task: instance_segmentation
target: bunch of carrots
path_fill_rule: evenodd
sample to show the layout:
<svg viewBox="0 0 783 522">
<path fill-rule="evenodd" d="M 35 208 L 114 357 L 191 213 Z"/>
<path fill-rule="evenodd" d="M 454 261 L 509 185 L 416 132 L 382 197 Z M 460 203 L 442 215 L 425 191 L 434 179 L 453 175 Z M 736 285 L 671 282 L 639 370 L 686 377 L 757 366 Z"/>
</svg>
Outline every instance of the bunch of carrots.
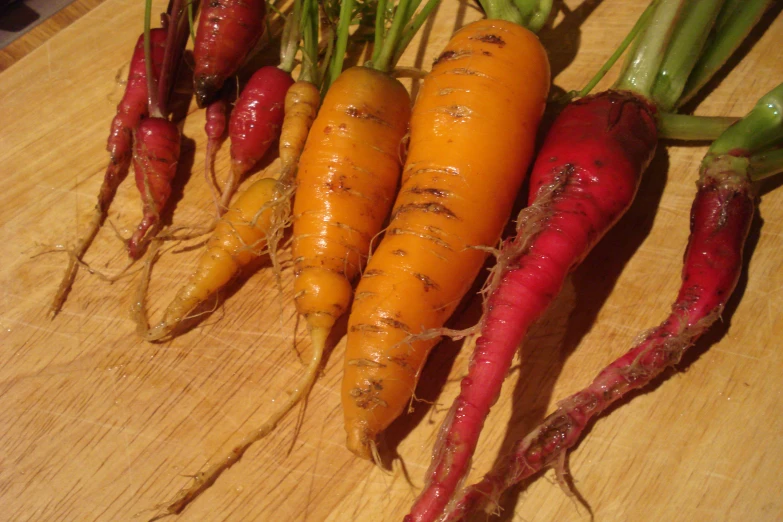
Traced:
<svg viewBox="0 0 783 522">
<path fill-rule="evenodd" d="M 426 483 L 405 521 L 458 520 L 477 510 L 493 511 L 503 490 L 546 466 L 562 467 L 563 453 L 576 443 L 588 422 L 629 391 L 643 386 L 680 356 L 718 318 L 739 277 L 743 249 L 754 207 L 751 182 L 783 171 L 782 89 L 772 90 L 745 118 L 701 118 L 675 114 L 722 66 L 770 5 L 767 0 L 698 2 L 653 0 L 608 64 L 562 108 L 537 152 L 538 128 L 549 97 L 550 71 L 546 52 L 536 34 L 552 17 L 552 1 L 479 0 L 486 17 L 458 29 L 431 66 L 414 101 L 393 73 L 402 53 L 438 5 L 438 0 L 379 0 L 373 3 L 294 0 L 285 19 L 278 64 L 264 66 L 236 81 L 267 27 L 267 4 L 262 0 L 218 0 L 200 5 L 193 47 L 193 95 L 205 112 L 207 143 L 204 171 L 215 201 L 216 217 L 200 258 L 159 321 L 149 324 L 144 302 L 152 264 L 166 236 L 162 218 L 177 170 L 181 135 L 168 107 L 197 4 L 172 0 L 160 28 L 151 29 L 151 2 L 147 2 L 145 29 L 132 56 L 126 90 L 112 123 L 108 144 L 110 159 L 89 230 L 69 254 L 69 264 L 50 309 L 55 314 L 61 309 L 86 252 L 107 216 L 111 199 L 132 163 L 143 206 L 141 222 L 127 242 L 128 255 L 136 261 L 149 249 L 138 300 L 138 334 L 154 343 L 183 333 L 229 282 L 266 254 L 282 285 L 279 249 L 291 247 L 295 307 L 312 337 L 311 360 L 292 390 L 263 423 L 162 507 L 158 517 L 180 513 L 306 396 L 318 374 L 329 337 L 340 317 L 348 316 L 342 397 L 348 450 L 381 465 L 379 438 L 411 401 L 428 354 L 444 335 L 476 342 L 467 375 L 437 438 Z M 461 490 L 485 420 L 526 333 L 560 291 L 567 276 L 632 205 L 643 174 L 662 138 L 714 140 L 699 172 L 681 288 L 669 318 L 640 338 L 628 353 L 607 367 L 589 387 L 567 399 L 480 483 Z M 472 329 L 454 332 L 446 326 L 492 254 L 495 263 L 483 289 L 485 313 Z M 366 64 L 344 68 L 348 47 L 371 30 L 372 52 Z M 277 142 L 280 161 L 279 173 L 241 186 Z M 626 62 L 614 87 L 597 95 L 588 93 L 627 48 Z M 500 238 L 530 169 L 528 204 L 517 216 L 514 237 Z M 225 134 L 230 142 L 231 169 L 221 184 L 211 168 Z"/>
</svg>

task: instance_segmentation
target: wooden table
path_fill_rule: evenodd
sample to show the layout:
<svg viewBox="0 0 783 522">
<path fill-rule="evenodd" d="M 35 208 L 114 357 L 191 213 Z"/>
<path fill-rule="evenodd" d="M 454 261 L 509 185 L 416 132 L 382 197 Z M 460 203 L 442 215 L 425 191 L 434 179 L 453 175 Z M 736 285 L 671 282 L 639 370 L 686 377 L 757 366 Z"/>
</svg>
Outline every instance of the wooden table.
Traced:
<svg viewBox="0 0 783 522">
<path fill-rule="evenodd" d="M 310 345 L 292 309 L 290 268 L 285 270 L 281 295 L 270 270 L 263 267 L 235 283 L 215 311 L 186 334 L 162 345 L 140 342 L 128 313 L 140 275 L 133 268 L 112 285 L 82 270 L 61 314 L 52 321 L 45 314 L 66 262 L 64 253 L 37 254 L 55 245 L 70 245 L 86 225 L 108 159 L 104 147 L 109 123 L 122 90 L 115 77 L 125 74 L 132 47 L 142 27 L 142 2 L 107 0 L 0 74 L 0 232 L 2 236 L 0 322 L 0 519 L 19 521 L 141 520 L 190 481 L 189 477 L 264 420 L 303 368 L 293 344 L 306 357 Z M 783 194 L 780 178 L 759 183 L 760 203 L 747 249 L 745 274 L 721 321 L 692 349 L 678 369 L 598 420 L 569 458 L 575 486 L 599 521 L 783 520 L 783 350 Z M 554 307 L 530 334 L 480 441 L 472 476 L 477 479 L 514 440 L 629 346 L 637 333 L 662 320 L 677 289 L 697 168 L 706 147 L 671 143 L 661 147 L 644 179 L 634 206 L 567 282 Z M 302 417 L 290 414 L 272 435 L 254 447 L 178 518 L 183 521 L 250 520 L 317 521 L 400 520 L 420 489 L 436 431 L 455 395 L 470 354 L 457 343 L 443 342 L 424 371 L 414 410 L 394 424 L 386 435 L 386 454 L 399 456 L 388 473 L 345 451 L 339 388 L 344 342 L 343 338 L 330 352 Z M 581 87 L 612 51 L 644 8 L 645 1 L 605 0 L 598 5 L 567 2 L 575 11 L 541 35 L 551 54 L 555 86 L 567 90 Z M 743 115 L 758 97 L 783 79 L 783 18 L 778 7 L 754 34 L 755 42 L 695 109 L 701 115 Z M 174 197 L 173 223 L 195 227 L 208 222 L 214 209 L 201 173 L 204 157 L 203 112 L 192 110 L 184 124 L 183 175 Z M 550 470 L 504 497 L 502 521 L 588 521 L 587 510 L 560 491 Z M 447 0 L 402 61 L 426 69 L 453 29 L 480 16 L 471 6 Z M 152 318 L 156 318 L 194 264 L 197 250 L 169 249 L 154 268 L 150 296 Z M 85 259 L 94 269 L 117 274 L 126 264 L 123 246 L 107 224 Z M 112 205 L 109 221 L 126 237 L 140 216 L 138 197 L 128 179 Z M 479 302 L 473 298 L 453 324 L 466 327 L 478 318 Z M 219 151 L 217 171 L 226 172 L 228 144 Z"/>
</svg>

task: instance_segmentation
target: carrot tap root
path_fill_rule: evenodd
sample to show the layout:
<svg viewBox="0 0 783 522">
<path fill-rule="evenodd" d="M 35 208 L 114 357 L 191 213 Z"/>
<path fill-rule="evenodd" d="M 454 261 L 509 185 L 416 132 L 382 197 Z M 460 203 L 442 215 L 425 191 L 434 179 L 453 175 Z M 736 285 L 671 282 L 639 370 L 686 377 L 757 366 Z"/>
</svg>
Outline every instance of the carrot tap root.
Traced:
<svg viewBox="0 0 783 522">
<path fill-rule="evenodd" d="M 177 126 L 166 119 L 153 117 L 143 120 L 136 129 L 133 161 L 136 184 L 141 196 L 143 207 L 143 217 L 127 244 L 129 254 L 132 259 L 138 259 L 149 241 L 160 225 L 160 213 L 165 206 L 171 193 L 171 183 L 176 173 L 180 150 L 180 135 Z"/>
<path fill-rule="evenodd" d="M 270 434 L 287 414 L 306 397 L 313 385 L 320 369 L 328 332 L 311 330 L 311 335 L 313 342 L 310 359 L 303 374 L 291 391 L 282 401 L 277 401 L 278 406 L 263 424 L 243 437 L 234 447 L 231 451 L 217 459 L 204 470 L 200 471 L 194 478 L 190 486 L 181 490 L 173 500 L 168 503 L 157 517 L 180 513 L 190 503 L 214 483 L 221 474 L 239 461 L 250 446 Z"/>
<path fill-rule="evenodd" d="M 161 321 L 147 331 L 144 338 L 149 341 L 157 341 L 172 335 L 183 322 L 191 317 L 192 312 L 200 305 L 205 302 L 236 276 L 240 269 L 267 251 L 267 242 L 275 213 L 280 201 L 279 181 L 269 178 L 263 178 L 254 183 L 238 196 L 230 208 L 217 223 L 214 231 L 197 263 L 196 268 L 168 306 Z"/>
</svg>

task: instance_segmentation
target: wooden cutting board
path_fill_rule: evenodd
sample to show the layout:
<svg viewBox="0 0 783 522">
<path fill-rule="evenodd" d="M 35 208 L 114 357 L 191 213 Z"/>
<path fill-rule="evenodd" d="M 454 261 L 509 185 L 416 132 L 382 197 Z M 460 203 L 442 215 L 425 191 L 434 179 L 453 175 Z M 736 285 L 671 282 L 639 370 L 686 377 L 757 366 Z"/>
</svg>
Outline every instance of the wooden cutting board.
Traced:
<svg viewBox="0 0 783 522">
<path fill-rule="evenodd" d="M 58 245 L 71 245 L 86 225 L 108 159 L 104 144 L 134 43 L 142 27 L 142 2 L 107 0 L 0 75 L 0 260 L 0 452 L 0 519 L 19 521 L 143 521 L 190 480 L 191 476 L 264 420 L 302 370 L 310 345 L 292 309 L 291 270 L 286 268 L 280 292 L 270 269 L 262 266 L 231 287 L 213 313 L 171 343 L 151 344 L 138 340 L 129 311 L 140 276 L 135 265 L 112 285 L 82 269 L 61 314 L 51 321 L 46 312 L 67 260 L 63 253 L 42 253 Z M 783 349 L 783 190 L 780 178 L 759 183 L 760 201 L 746 253 L 746 271 L 720 322 L 693 349 L 679 367 L 596 422 L 569 458 L 576 488 L 598 521 L 783 520 Z M 697 168 L 706 147 L 668 143 L 661 147 L 643 181 L 635 205 L 570 278 L 554 307 L 530 334 L 483 433 L 472 474 L 474 480 L 564 397 L 587 384 L 599 369 L 627 349 L 637 333 L 662 321 L 677 289 Z M 345 451 L 339 393 L 345 327 L 343 322 L 305 410 L 293 413 L 179 516 L 179 520 L 400 521 L 420 489 L 435 435 L 465 371 L 469 354 L 459 343 L 444 342 L 433 354 L 424 372 L 413 411 L 390 427 L 384 444 L 393 469 L 385 472 Z M 619 43 L 644 7 L 644 0 L 568 3 L 572 11 L 540 35 L 550 52 L 556 88 L 579 89 Z M 743 115 L 760 95 L 783 80 L 783 18 L 778 7 L 754 34 L 752 49 L 747 46 L 695 109 L 704 115 Z M 201 171 L 204 159 L 203 114 L 193 106 L 184 123 L 183 165 L 171 221 L 194 228 L 208 223 L 214 209 Z M 505 496 L 501 521 L 589 521 L 588 510 L 563 493 L 550 470 Z M 446 0 L 401 63 L 426 69 L 454 29 L 481 16 L 471 5 Z M 149 298 L 151 318 L 156 319 L 194 264 L 198 252 L 183 244 L 168 249 L 154 268 Z M 127 264 L 122 245 L 112 227 L 105 226 L 85 260 L 98 272 L 116 276 Z M 141 215 L 132 181 L 125 181 L 108 218 L 119 234 L 126 237 Z M 468 326 L 477 320 L 481 303 L 475 298 L 467 302 L 453 326 Z M 219 150 L 218 172 L 227 171 L 228 145 Z"/>
</svg>

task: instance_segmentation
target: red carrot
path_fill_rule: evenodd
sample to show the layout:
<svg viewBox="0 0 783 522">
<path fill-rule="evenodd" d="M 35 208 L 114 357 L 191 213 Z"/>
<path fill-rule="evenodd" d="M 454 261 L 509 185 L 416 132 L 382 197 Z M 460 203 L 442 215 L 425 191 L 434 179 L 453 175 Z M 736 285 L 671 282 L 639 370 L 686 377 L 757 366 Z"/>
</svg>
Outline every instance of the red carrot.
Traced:
<svg viewBox="0 0 783 522">
<path fill-rule="evenodd" d="M 206 107 L 205 114 L 205 133 L 207 136 L 207 142 L 205 154 L 205 180 L 212 193 L 215 204 L 218 209 L 218 215 L 220 212 L 219 200 L 214 187 L 214 173 L 213 168 L 217 147 L 225 135 L 227 124 L 229 105 L 225 98 L 222 95 Z"/>
<path fill-rule="evenodd" d="M 486 303 L 486 313 L 467 377 L 463 379 L 460 393 L 442 427 L 425 488 L 406 521 L 427 520 L 443 509 L 464 475 L 487 413 L 497 397 L 514 355 L 529 325 L 539 317 L 558 293 L 568 272 L 574 268 L 629 207 L 635 195 L 641 176 L 656 149 L 655 107 L 632 93 L 608 91 L 593 97 L 584 98 L 566 107 L 552 126 L 532 171 L 530 207 L 521 212 L 518 222 L 518 236 L 504 245 L 499 263 L 490 285 L 492 292 Z"/>
<path fill-rule="evenodd" d="M 117 108 L 117 113 L 112 121 L 110 135 L 106 146 L 112 158 L 98 199 L 98 208 L 105 213 L 117 187 L 128 171 L 132 155 L 133 131 L 141 120 L 148 115 L 148 99 L 147 80 L 144 57 L 144 46 L 143 35 L 140 35 L 131 61 L 125 93 Z M 167 29 L 155 29 L 150 32 L 152 47 L 152 64 L 154 75 L 159 77 L 164 57 Z"/>
<path fill-rule="evenodd" d="M 142 220 L 127 243 L 129 255 L 132 259 L 138 259 L 160 222 L 160 213 L 167 202 L 171 193 L 171 183 L 176 173 L 180 150 L 180 135 L 177 126 L 168 119 L 168 114 L 164 112 L 170 88 L 165 82 L 172 81 L 179 63 L 170 59 L 165 65 L 172 70 L 162 71 L 161 76 L 162 81 L 159 86 L 156 78 L 148 73 L 147 84 L 149 118 L 142 121 L 133 132 L 135 141 L 133 157 L 136 185 L 140 193 L 143 207 Z M 178 22 L 185 12 L 180 0 L 174 0 L 172 4 L 171 23 L 171 30 L 180 33 L 186 32 L 187 26 Z M 184 46 L 187 40 L 179 34 L 167 39 L 165 55 L 170 56 L 181 56 L 181 49 L 171 49 L 172 46 Z M 151 0 L 147 0 L 145 12 L 145 34 L 150 33 Z M 159 93 L 166 93 L 162 99 L 157 98 Z M 145 55 L 149 52 L 145 40 Z"/>
<path fill-rule="evenodd" d="M 684 258 L 681 287 L 668 317 L 658 326 L 646 332 L 629 351 L 605 368 L 588 387 L 561 402 L 556 411 L 516 445 L 516 449 L 479 483 L 467 489 L 461 498 L 452 505 L 446 520 L 459 520 L 468 513 L 487 507 L 494 508 L 502 492 L 514 484 L 557 462 L 578 441 L 588 422 L 630 391 L 647 385 L 665 369 L 678 363 L 685 351 L 719 318 L 740 277 L 742 266 L 742 254 L 754 211 L 754 197 L 750 188 L 753 180 L 783 171 L 783 157 L 779 148 L 783 143 L 783 118 L 778 110 L 783 103 L 783 83 L 761 99 L 747 117 L 727 130 L 714 142 L 701 165 L 697 191 L 691 210 L 690 235 Z"/>
<path fill-rule="evenodd" d="M 294 81 L 289 72 L 277 67 L 267 66 L 257 70 L 242 91 L 232 112 L 229 122 L 229 134 L 231 145 L 232 168 L 221 199 L 222 208 L 227 208 L 241 178 L 261 160 L 273 142 L 279 137 L 284 115 L 285 95 Z"/>
<path fill-rule="evenodd" d="M 71 252 L 68 266 L 50 308 L 50 312 L 54 315 L 58 313 L 73 282 L 81 260 L 92 242 L 107 216 L 108 209 L 119 185 L 127 175 L 131 160 L 133 143 L 133 130 L 142 118 L 148 115 L 148 96 L 143 34 L 138 40 L 131 60 L 125 92 L 117 107 L 117 111 L 112 121 L 107 146 L 110 158 L 98 196 L 96 206 L 89 227 Z M 166 29 L 155 29 L 150 32 L 152 59 L 152 69 L 155 76 L 159 76 L 164 56 L 164 47 L 167 33 Z"/>
<path fill-rule="evenodd" d="M 142 120 L 135 133 L 135 142 L 133 160 L 136 184 L 143 202 L 143 218 L 128 243 L 128 251 L 131 258 L 138 259 L 146 242 L 148 232 L 159 224 L 160 214 L 171 193 L 171 183 L 176 172 L 180 149 L 180 137 L 177 125 L 164 118 L 155 117 Z"/>
<path fill-rule="evenodd" d="M 258 41 L 263 32 L 266 12 L 266 4 L 264 0 L 212 0 L 203 6 L 199 20 L 193 54 L 195 64 L 194 71 L 194 87 L 198 106 L 203 108 L 213 100 L 227 78 L 235 73 Z"/>
<path fill-rule="evenodd" d="M 479 483 L 471 487 L 451 510 L 448 520 L 460 520 L 466 513 L 497 504 L 500 494 L 512 485 L 550 465 L 569 448 L 576 444 L 588 422 L 630 391 L 644 386 L 668 367 L 678 363 L 685 350 L 711 325 L 718 319 L 739 278 L 742 264 L 742 250 L 753 216 L 753 198 L 747 176 L 729 175 L 719 170 L 702 173 L 691 212 L 691 234 L 686 252 L 680 291 L 669 317 L 657 327 L 649 331 L 637 345 L 602 371 L 588 387 L 561 402 L 557 410 L 518 444 L 513 454 Z"/>
</svg>

